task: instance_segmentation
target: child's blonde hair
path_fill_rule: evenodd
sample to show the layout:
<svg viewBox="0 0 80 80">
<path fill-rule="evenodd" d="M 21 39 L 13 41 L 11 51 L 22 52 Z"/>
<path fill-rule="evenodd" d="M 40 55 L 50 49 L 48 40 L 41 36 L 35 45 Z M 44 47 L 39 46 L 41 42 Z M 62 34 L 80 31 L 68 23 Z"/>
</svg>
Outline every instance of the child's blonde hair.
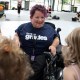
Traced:
<svg viewBox="0 0 80 80">
<path fill-rule="evenodd" d="M 80 27 L 75 29 L 67 36 L 67 37 L 65 41 L 66 41 L 67 45 L 62 48 L 63 58 L 64 56 L 64 62 L 66 66 L 67 66 L 73 63 L 78 64 L 79 68 L 80 66 Z"/>
<path fill-rule="evenodd" d="M 1 37 L 3 38 L 1 42 L 0 40 L 0 80 L 26 80 L 32 73 L 33 75 L 33 71 L 29 62 L 28 56 L 17 46 L 16 45 L 13 40 Z"/>
</svg>

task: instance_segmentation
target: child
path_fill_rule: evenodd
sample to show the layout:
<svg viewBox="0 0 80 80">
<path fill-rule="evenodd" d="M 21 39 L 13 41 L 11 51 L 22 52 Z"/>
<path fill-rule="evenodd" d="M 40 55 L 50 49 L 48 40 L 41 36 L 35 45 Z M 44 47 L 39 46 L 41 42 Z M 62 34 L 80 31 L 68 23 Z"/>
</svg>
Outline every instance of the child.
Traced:
<svg viewBox="0 0 80 80">
<path fill-rule="evenodd" d="M 14 42 L 14 41 L 11 40 L 6 38 L 7 37 L 4 37 L 0 35 L 1 40 L 0 41 L 0 80 L 27 80 L 29 76 L 33 74 L 33 71 L 29 63 L 28 56 L 26 56 L 24 52 L 17 46 L 16 45 Z"/>
<path fill-rule="evenodd" d="M 67 36 L 66 41 L 67 45 L 62 47 L 62 52 L 64 60 L 65 67 L 63 71 L 63 80 L 80 80 L 80 27 L 75 29 Z"/>
</svg>

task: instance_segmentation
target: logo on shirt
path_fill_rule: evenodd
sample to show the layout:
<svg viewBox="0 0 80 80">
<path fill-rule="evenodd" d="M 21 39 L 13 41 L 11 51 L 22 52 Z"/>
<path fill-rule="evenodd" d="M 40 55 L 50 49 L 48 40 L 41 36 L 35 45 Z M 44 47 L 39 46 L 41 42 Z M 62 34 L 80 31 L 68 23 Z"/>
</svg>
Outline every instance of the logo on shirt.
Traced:
<svg viewBox="0 0 80 80">
<path fill-rule="evenodd" d="M 26 33 L 25 38 L 27 40 L 31 39 L 38 40 L 48 40 L 46 36 L 37 35 L 32 33 Z"/>
</svg>

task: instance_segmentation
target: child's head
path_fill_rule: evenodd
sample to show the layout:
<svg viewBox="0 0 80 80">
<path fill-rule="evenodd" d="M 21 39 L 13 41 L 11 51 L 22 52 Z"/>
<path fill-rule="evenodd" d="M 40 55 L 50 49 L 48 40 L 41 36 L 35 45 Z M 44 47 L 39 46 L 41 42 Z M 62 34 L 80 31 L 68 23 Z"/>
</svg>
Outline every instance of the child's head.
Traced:
<svg viewBox="0 0 80 80">
<path fill-rule="evenodd" d="M 0 80 L 24 80 L 30 76 L 32 73 L 33 75 L 33 71 L 29 63 L 28 56 L 17 46 L 15 44 L 12 40 L 5 38 L 3 38 L 1 42 L 0 40 Z"/>
<path fill-rule="evenodd" d="M 64 62 L 67 66 L 68 65 L 72 63 L 75 63 L 79 65 L 80 67 L 80 28 L 77 28 L 73 30 L 67 37 L 65 41 L 66 41 L 67 45 L 62 48 L 63 58 L 64 56 Z"/>
</svg>

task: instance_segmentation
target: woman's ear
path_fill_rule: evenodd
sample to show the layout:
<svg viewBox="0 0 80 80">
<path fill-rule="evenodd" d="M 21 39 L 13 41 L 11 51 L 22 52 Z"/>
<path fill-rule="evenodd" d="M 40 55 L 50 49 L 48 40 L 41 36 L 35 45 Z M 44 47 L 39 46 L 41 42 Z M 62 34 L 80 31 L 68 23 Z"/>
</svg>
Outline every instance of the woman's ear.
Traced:
<svg viewBox="0 0 80 80">
<path fill-rule="evenodd" d="M 30 19 L 32 19 L 32 16 L 30 16 Z"/>
</svg>

